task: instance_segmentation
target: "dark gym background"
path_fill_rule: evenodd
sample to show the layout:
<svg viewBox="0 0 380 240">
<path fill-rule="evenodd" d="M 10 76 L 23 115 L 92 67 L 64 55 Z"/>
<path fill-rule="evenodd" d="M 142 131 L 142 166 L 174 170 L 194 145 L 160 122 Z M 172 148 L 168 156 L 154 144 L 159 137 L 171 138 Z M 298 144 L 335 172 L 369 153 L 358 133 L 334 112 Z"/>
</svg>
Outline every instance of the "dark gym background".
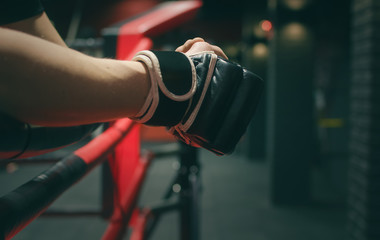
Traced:
<svg viewBox="0 0 380 240">
<path fill-rule="evenodd" d="M 265 93 L 253 122 L 233 155 L 220 158 L 201 150 L 202 176 L 203 181 L 201 234 L 203 239 L 212 240 L 236 239 L 243 240 L 299 240 L 380 239 L 380 200 L 379 127 L 375 124 L 379 116 L 378 99 L 380 68 L 379 28 L 380 24 L 380 0 L 244 0 L 204 0 L 204 6 L 197 19 L 168 34 L 155 39 L 155 47 L 172 49 L 181 44 L 188 38 L 199 36 L 223 48 L 231 60 L 239 62 L 261 76 L 266 82 Z M 45 6 L 48 14 L 62 36 L 69 43 L 79 39 L 101 39 L 101 29 L 111 24 L 144 11 L 163 1 L 145 0 L 45 0 Z M 13 239 L 99 239 L 107 223 L 102 219 L 77 217 L 73 218 L 39 218 Z M 98 169 L 54 203 L 61 207 L 96 207 L 99 202 L 99 173 Z M 174 159 L 170 158 L 153 163 L 142 196 L 142 203 L 159 198 L 173 171 Z M 33 177 L 48 166 L 22 166 L 11 164 L 0 170 L 0 194 L 4 194 Z M 175 225 L 178 219 L 174 215 L 163 219 L 152 239 L 179 239 Z M 77 23 L 77 34 L 69 33 L 73 15 L 82 20 Z M 146 138 L 143 146 L 160 145 L 163 141 L 153 142 Z"/>
</svg>

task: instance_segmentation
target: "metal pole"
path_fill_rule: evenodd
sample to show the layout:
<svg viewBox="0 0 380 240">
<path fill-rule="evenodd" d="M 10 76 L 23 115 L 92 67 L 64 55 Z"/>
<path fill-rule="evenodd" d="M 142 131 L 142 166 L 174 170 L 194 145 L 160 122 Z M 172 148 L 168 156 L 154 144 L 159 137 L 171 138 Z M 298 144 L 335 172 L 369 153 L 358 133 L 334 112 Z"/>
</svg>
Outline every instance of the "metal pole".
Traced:
<svg viewBox="0 0 380 240">
<path fill-rule="evenodd" d="M 183 144 L 181 145 L 180 162 L 181 166 L 179 171 L 180 171 L 179 181 L 178 182 L 181 187 L 180 196 L 180 201 L 181 205 L 180 210 L 180 240 L 196 240 L 200 239 L 199 236 L 199 193 L 200 187 L 199 178 L 200 166 L 198 160 L 198 151 L 194 148 Z"/>
</svg>

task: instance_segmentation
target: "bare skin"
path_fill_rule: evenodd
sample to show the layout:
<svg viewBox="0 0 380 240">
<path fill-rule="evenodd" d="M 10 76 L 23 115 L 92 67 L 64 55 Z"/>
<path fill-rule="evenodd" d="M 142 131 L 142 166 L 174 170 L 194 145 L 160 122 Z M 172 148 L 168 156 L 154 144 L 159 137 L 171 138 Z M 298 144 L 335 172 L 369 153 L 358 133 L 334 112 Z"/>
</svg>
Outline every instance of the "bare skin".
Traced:
<svg viewBox="0 0 380 240">
<path fill-rule="evenodd" d="M 44 14 L 0 28 L 0 111 L 21 121 L 43 126 L 66 126 L 108 121 L 121 118 L 134 116 L 140 109 L 144 103 L 150 88 L 149 74 L 142 63 L 131 61 L 123 61 L 90 57 L 67 47 L 44 13 Z M 209 44 L 200 38 L 195 38 L 176 49 L 186 54 L 191 54 L 203 51 L 213 51 L 221 57 L 227 58 L 220 48 Z"/>
</svg>

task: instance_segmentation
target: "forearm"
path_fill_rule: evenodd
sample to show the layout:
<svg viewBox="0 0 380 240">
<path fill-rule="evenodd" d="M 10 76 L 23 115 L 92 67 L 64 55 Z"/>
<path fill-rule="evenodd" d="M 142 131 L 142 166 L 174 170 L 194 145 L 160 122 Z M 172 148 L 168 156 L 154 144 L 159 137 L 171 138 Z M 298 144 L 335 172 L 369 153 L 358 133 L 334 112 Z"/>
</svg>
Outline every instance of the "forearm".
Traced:
<svg viewBox="0 0 380 240">
<path fill-rule="evenodd" d="M 39 125 L 52 126 L 74 125 L 113 120 L 117 118 L 133 116 L 143 105 L 150 86 L 146 71 L 142 63 L 93 58 L 80 53 L 19 32 L 0 28 L 0 111 L 10 115 L 21 121 Z"/>
</svg>

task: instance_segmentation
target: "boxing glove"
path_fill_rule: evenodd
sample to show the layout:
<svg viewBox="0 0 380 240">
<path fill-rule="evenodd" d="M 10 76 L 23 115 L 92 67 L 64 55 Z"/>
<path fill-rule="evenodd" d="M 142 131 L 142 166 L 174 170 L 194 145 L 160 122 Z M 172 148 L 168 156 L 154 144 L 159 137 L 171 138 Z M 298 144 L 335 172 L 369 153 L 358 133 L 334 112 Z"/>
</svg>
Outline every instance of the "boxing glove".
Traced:
<svg viewBox="0 0 380 240">
<path fill-rule="evenodd" d="M 240 65 L 219 57 L 212 52 L 203 52 L 188 56 L 179 52 L 151 51 L 141 51 L 132 60 L 143 62 L 149 71 L 151 82 L 151 88 L 145 103 L 139 112 L 133 119 L 142 123 L 155 126 L 166 126 L 171 133 L 179 139 L 192 146 L 205 148 L 219 155 L 231 153 L 246 129 L 257 107 L 263 88 L 263 80 Z"/>
</svg>

